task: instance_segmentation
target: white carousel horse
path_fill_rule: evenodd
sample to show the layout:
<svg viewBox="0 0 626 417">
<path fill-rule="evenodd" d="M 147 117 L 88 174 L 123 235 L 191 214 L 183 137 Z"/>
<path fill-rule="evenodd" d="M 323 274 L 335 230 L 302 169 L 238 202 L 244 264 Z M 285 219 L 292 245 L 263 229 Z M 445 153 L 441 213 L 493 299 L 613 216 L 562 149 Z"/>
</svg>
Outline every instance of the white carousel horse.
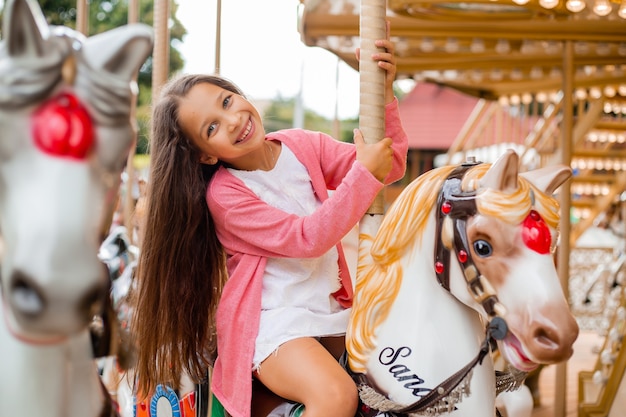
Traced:
<svg viewBox="0 0 626 417">
<path fill-rule="evenodd" d="M 5 3 L 0 50 L 0 230 L 5 244 L 1 268 L 0 339 L 0 415 L 66 417 L 107 416 L 116 414 L 103 389 L 96 367 L 88 325 L 107 302 L 109 284 L 105 269 L 97 256 L 107 216 L 115 199 L 121 172 L 135 138 L 129 112 L 136 89 L 133 78 L 152 50 L 152 30 L 146 25 L 129 25 L 87 38 L 65 27 L 49 27 L 35 0 L 9 0 Z"/>
<path fill-rule="evenodd" d="M 559 220 L 558 205 L 552 194 L 571 174 L 570 169 L 561 165 L 518 174 L 518 155 L 509 150 L 492 165 L 471 163 L 435 169 L 424 174 L 407 187 L 386 213 L 376 236 L 360 236 L 372 245 L 360 253 L 352 316 L 346 338 L 349 367 L 357 382 L 362 403 L 359 414 L 365 416 L 448 415 L 456 417 L 494 416 L 497 387 L 490 345 L 495 340 L 511 371 L 498 378 L 498 392 L 517 388 L 527 372 L 542 364 L 564 361 L 572 355 L 578 328 L 561 289 L 552 254 L 557 240 L 555 230 Z"/>
</svg>

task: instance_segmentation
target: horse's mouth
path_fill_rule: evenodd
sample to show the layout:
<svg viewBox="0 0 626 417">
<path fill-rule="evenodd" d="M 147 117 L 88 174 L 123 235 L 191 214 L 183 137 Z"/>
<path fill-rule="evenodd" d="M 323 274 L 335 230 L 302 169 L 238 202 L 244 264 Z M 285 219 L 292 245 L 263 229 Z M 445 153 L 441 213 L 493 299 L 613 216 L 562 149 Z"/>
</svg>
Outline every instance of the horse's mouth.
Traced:
<svg viewBox="0 0 626 417">
<path fill-rule="evenodd" d="M 501 344 L 502 354 L 506 361 L 516 368 L 525 372 L 529 372 L 537 368 L 538 364 L 534 362 L 524 354 L 524 351 L 518 338 L 510 332 L 509 332 Z"/>
</svg>

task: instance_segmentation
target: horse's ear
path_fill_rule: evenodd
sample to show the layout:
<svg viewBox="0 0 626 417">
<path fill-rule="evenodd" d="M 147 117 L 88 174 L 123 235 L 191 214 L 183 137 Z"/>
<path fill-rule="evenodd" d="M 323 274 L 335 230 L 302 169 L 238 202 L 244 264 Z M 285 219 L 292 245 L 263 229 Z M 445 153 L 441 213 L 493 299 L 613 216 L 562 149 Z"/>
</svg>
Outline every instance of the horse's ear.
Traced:
<svg viewBox="0 0 626 417">
<path fill-rule="evenodd" d="M 37 2 L 32 0 L 8 0 L 5 7 L 2 25 L 2 33 L 6 46 L 8 55 L 14 57 L 30 56 L 35 57 L 39 57 L 45 55 L 46 51 L 44 46 L 45 40 L 49 35 L 49 29 L 44 16 Z"/>
<path fill-rule="evenodd" d="M 148 26 L 141 24 L 135 24 L 124 26 L 87 38 L 83 46 L 83 53 L 92 68 L 116 75 L 119 79 L 132 80 L 152 50 L 152 31 Z"/>
<path fill-rule="evenodd" d="M 506 192 L 513 192 L 518 188 L 518 184 L 519 158 L 516 152 L 510 149 L 496 160 L 485 174 L 480 181 L 481 187 L 494 189 Z"/>
<path fill-rule="evenodd" d="M 556 189 L 571 177 L 572 173 L 571 169 L 569 167 L 562 165 L 554 165 L 519 174 L 540 190 L 549 195 L 552 195 Z"/>
</svg>

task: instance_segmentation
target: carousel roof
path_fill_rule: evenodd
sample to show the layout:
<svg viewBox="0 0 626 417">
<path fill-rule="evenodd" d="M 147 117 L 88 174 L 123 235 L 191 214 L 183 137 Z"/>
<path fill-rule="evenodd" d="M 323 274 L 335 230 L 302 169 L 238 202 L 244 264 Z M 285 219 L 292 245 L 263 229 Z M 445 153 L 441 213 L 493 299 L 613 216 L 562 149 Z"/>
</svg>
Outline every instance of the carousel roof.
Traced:
<svg viewBox="0 0 626 417">
<path fill-rule="evenodd" d="M 574 72 L 574 87 L 588 90 L 597 88 L 626 94 L 626 3 L 618 0 L 567 0 L 387 0 L 387 17 L 391 22 L 391 35 L 397 46 L 398 76 L 448 85 L 462 92 L 486 99 L 496 99 L 526 92 L 548 94 L 561 89 L 564 73 L 565 48 L 571 47 Z M 334 53 L 355 69 L 359 66 L 354 54 L 359 38 L 359 0 L 302 0 L 303 7 L 300 17 L 300 31 L 304 44 L 311 46 L 320 46 Z"/>
<path fill-rule="evenodd" d="M 429 83 L 419 83 L 399 102 L 399 110 L 403 125 L 409 139 L 409 148 L 414 149 L 447 150 L 452 144 L 475 107 L 478 99 L 461 93 L 450 88 Z"/>
<path fill-rule="evenodd" d="M 512 124 L 492 119 L 505 110 L 509 115 L 533 121 L 533 125 L 523 131 L 525 148 L 538 151 L 539 166 L 569 161 L 575 174 L 571 189 L 574 217 L 581 219 L 570 235 L 573 239 L 583 230 L 626 189 L 626 0 L 386 0 L 386 17 L 391 23 L 391 38 L 395 42 L 398 78 L 408 78 L 448 87 L 478 99 L 477 112 L 469 116 L 463 130 L 448 150 L 449 156 L 475 148 L 486 137 L 484 127 L 492 124 L 505 127 Z M 333 53 L 356 70 L 359 64 L 354 53 L 360 39 L 360 0 L 301 0 L 299 27 L 302 40 L 306 45 L 321 47 Z"/>
</svg>

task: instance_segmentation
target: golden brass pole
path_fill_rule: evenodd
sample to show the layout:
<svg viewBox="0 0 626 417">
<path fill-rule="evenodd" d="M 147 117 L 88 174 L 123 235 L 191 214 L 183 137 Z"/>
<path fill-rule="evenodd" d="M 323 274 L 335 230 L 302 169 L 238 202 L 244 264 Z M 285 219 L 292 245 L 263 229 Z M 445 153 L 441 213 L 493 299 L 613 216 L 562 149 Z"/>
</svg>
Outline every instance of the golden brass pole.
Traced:
<svg viewBox="0 0 626 417">
<path fill-rule="evenodd" d="M 573 41 L 566 41 L 564 45 L 563 68 L 563 115 L 561 127 L 562 140 L 561 149 L 561 163 L 567 166 L 571 165 L 573 120 L 573 102 L 574 54 Z M 570 239 L 570 218 L 571 198 L 570 181 L 561 186 L 559 194 L 561 215 L 560 222 L 561 239 L 558 254 L 558 272 L 565 297 L 569 300 L 569 277 Z M 555 381 L 555 400 L 554 417 L 566 417 L 567 362 L 556 364 Z"/>
</svg>

